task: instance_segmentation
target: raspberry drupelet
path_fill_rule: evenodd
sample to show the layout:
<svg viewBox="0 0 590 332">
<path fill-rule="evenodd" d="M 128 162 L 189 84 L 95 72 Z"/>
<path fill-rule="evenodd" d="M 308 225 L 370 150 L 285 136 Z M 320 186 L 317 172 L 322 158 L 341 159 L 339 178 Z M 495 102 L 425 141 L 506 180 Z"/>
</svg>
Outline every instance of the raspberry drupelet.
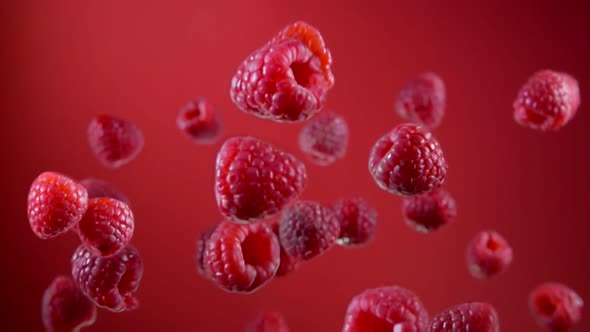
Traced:
<svg viewBox="0 0 590 332">
<path fill-rule="evenodd" d="M 267 312 L 262 312 L 257 316 L 255 320 L 251 321 L 246 327 L 245 332 L 288 332 L 290 331 L 285 320 L 283 316 L 280 312 L 274 312 L 271 311 Z"/>
<path fill-rule="evenodd" d="M 359 197 L 355 197 L 347 199 L 339 200 L 332 205 L 331 209 L 339 223 L 340 227 L 340 234 L 337 241 L 338 244 L 344 246 L 357 246 L 367 244 L 373 237 L 375 233 L 377 224 L 377 213 L 374 209 L 370 208 L 365 200 Z"/>
<path fill-rule="evenodd" d="M 348 127 L 345 119 L 337 114 L 330 112 L 322 112 L 314 118 L 309 121 L 301 130 L 299 136 L 299 145 L 301 149 L 311 161 L 318 165 L 327 166 L 344 157 L 348 146 L 349 134 Z"/>
<path fill-rule="evenodd" d="M 189 137 L 196 143 L 203 144 L 210 144 L 215 142 L 220 137 L 222 130 L 222 124 L 220 115 L 216 106 L 204 97 L 197 97 L 192 100 L 181 109 L 177 117 L 177 125 L 181 131 L 185 133 Z"/>
<path fill-rule="evenodd" d="M 97 312 L 96 307 L 93 302 L 80 291 L 70 277 L 66 276 L 57 276 L 51 283 L 45 291 L 42 300 L 42 319 L 46 332 L 68 332 L 77 331 L 81 328 L 89 326 L 95 323 Z"/>
<path fill-rule="evenodd" d="M 481 231 L 472 239 L 467 248 L 467 252 L 466 257 L 469 270 L 473 276 L 482 279 L 487 279 L 503 272 L 508 268 L 512 261 L 513 257 L 513 252 L 511 247 L 507 241 L 498 233 L 494 231 Z"/>
<path fill-rule="evenodd" d="M 97 159 L 104 165 L 111 168 L 117 168 L 135 159 L 143 147 L 143 135 L 137 126 L 129 121 L 109 115 L 103 114 L 92 119 L 88 128 L 88 138 L 91 149 Z"/>
<path fill-rule="evenodd" d="M 402 211 L 407 225 L 420 232 L 429 233 L 455 221 L 457 212 L 455 202 L 448 192 L 440 188 L 431 191 L 425 194 L 408 197 L 403 197 Z"/>
<path fill-rule="evenodd" d="M 500 332 L 500 327 L 498 315 L 495 309 L 492 305 L 485 303 L 473 302 L 459 305 L 446 310 L 435 316 L 432 320 L 429 332 Z"/>
<path fill-rule="evenodd" d="M 560 283 L 549 282 L 540 285 L 532 291 L 529 297 L 529 306 L 532 316 L 540 327 L 552 332 L 563 332 L 568 330 L 579 322 L 582 318 L 583 302 L 582 298 L 572 289 Z"/>
<path fill-rule="evenodd" d="M 433 129 L 439 126 L 444 116 L 446 99 L 446 90 L 443 80 L 436 74 L 431 72 L 422 74 L 410 82 L 401 91 L 395 102 L 395 111 L 405 120 Z"/>
<path fill-rule="evenodd" d="M 80 183 L 84 186 L 88 193 L 88 199 L 104 197 L 116 199 L 128 205 L 131 203 L 128 198 L 116 188 L 112 185 L 102 180 L 91 178 L 87 178 L 80 181 Z"/>
</svg>

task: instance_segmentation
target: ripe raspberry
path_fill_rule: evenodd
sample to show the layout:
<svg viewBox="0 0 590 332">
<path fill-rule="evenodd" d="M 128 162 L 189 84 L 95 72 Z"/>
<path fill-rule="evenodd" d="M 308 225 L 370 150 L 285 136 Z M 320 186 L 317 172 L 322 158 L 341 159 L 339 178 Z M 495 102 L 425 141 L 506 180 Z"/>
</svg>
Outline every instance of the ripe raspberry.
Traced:
<svg viewBox="0 0 590 332">
<path fill-rule="evenodd" d="M 299 257 L 290 255 L 286 252 L 284 247 L 280 240 L 279 228 L 280 224 L 278 220 L 274 220 L 268 223 L 279 240 L 280 248 L 280 264 L 278 268 L 275 277 L 281 277 L 293 272 L 296 271 L 301 263 L 301 259 Z"/>
<path fill-rule="evenodd" d="M 88 197 L 89 199 L 102 197 L 106 197 L 116 199 L 128 205 L 131 203 L 128 198 L 118 190 L 110 184 L 104 181 L 96 179 L 90 178 L 80 180 L 80 184 L 84 186 L 88 193 Z"/>
<path fill-rule="evenodd" d="M 222 213 L 227 217 L 238 222 L 250 222 L 270 217 L 278 213 L 302 192 L 306 182 L 307 175 L 305 165 L 290 154 L 279 150 L 270 144 L 254 137 L 235 137 L 227 140 L 223 145 L 217 155 L 215 183 L 217 203 Z"/>
<path fill-rule="evenodd" d="M 57 276 L 44 292 L 42 300 L 42 320 L 46 331 L 51 332 L 64 332 L 79 331 L 80 328 L 90 326 L 95 322 L 97 312 L 96 307 L 80 290 L 68 276 Z"/>
<path fill-rule="evenodd" d="M 139 153 L 143 146 L 143 136 L 140 130 L 132 123 L 126 120 L 107 115 L 100 115 L 92 119 L 88 129 L 88 137 L 91 150 L 99 161 L 107 167 L 117 168 L 133 160 Z"/>
<path fill-rule="evenodd" d="M 408 123 L 398 125 L 389 133 L 380 138 L 373 147 L 369 159 L 369 169 L 376 183 L 383 189 L 392 193 L 407 196 L 422 194 L 441 186 L 444 182 L 448 167 L 441 148 L 437 140 L 424 128 L 413 124 Z"/>
<path fill-rule="evenodd" d="M 343 158 L 347 150 L 349 135 L 348 127 L 344 118 L 334 113 L 329 112 L 325 112 L 320 114 L 303 127 L 299 135 L 299 145 L 302 151 L 308 156 L 310 160 L 319 165 L 326 166 L 332 164 L 338 159 Z"/>
<path fill-rule="evenodd" d="M 246 328 L 246 332 L 288 332 L 290 331 L 284 318 L 281 313 L 277 312 L 264 312 L 259 314 L 257 318 L 249 324 Z"/>
<path fill-rule="evenodd" d="M 86 189 L 80 184 L 68 177 L 59 173 L 49 172 L 44 172 L 35 179 L 32 184 L 29 193 L 27 206 L 29 223 L 34 233 L 41 239 L 50 239 L 66 232 L 73 227 L 80 221 L 88 206 L 88 195 Z"/>
<path fill-rule="evenodd" d="M 498 316 L 496 311 L 492 305 L 485 303 L 480 303 L 474 302 L 462 304 L 446 310 L 434 317 L 431 324 L 431 328 L 429 332 L 499 332 L 500 328 Z"/>
<path fill-rule="evenodd" d="M 197 97 L 182 108 L 177 117 L 177 124 L 180 130 L 187 134 L 194 142 L 202 144 L 208 144 L 213 143 L 218 139 L 221 134 L 222 128 L 221 119 L 216 106 L 203 97 Z"/>
<path fill-rule="evenodd" d="M 533 74 L 521 88 L 513 104 L 515 121 L 520 125 L 543 131 L 557 131 L 572 119 L 576 112 L 580 104 L 580 95 L 578 83 L 573 77 L 565 73 L 548 70 L 542 70 Z"/>
<path fill-rule="evenodd" d="M 139 304 L 138 300 L 134 295 L 139 286 L 143 271 L 143 264 L 138 252 L 134 247 L 128 246 L 113 256 L 107 257 L 94 256 L 90 251 L 83 246 L 79 246 L 76 250 L 72 258 L 72 276 L 75 283 L 80 287 L 81 291 L 93 301 L 96 305 L 114 312 L 129 311 L 137 308 Z"/>
<path fill-rule="evenodd" d="M 124 203 L 115 199 L 109 198 L 95 198 L 88 201 L 88 209 L 84 216 L 78 225 L 78 233 L 82 242 L 90 252 L 94 255 L 105 257 L 115 254 L 124 248 L 130 241 L 133 235 L 134 227 L 134 217 L 132 212 L 128 206 Z"/>
<path fill-rule="evenodd" d="M 278 240 L 270 227 L 264 223 L 236 224 L 229 222 L 222 222 L 212 234 L 207 244 L 204 261 L 209 274 L 219 287 L 231 292 L 252 292 L 259 288 L 271 279 L 275 274 L 280 263 L 280 248 Z"/>
<path fill-rule="evenodd" d="M 467 263 L 470 271 L 473 276 L 483 279 L 489 278 L 498 274 L 506 270 L 512 261 L 513 255 L 512 249 L 508 243 L 501 235 L 494 231 L 482 231 L 475 236 L 468 246 L 467 251 Z"/>
<path fill-rule="evenodd" d="M 414 293 L 398 286 L 392 286 L 366 290 L 353 298 L 348 307 L 346 314 L 343 332 L 364 332 L 368 331 L 379 332 L 426 332 L 428 328 L 428 313 L 419 299 Z"/>
<path fill-rule="evenodd" d="M 301 201 L 296 203 L 285 211 L 281 217 L 279 229 L 280 240 L 284 247 L 285 251 L 288 255 L 299 257 L 304 260 L 308 260 L 328 250 L 335 244 L 340 232 L 340 227 L 338 221 L 330 209 L 323 207 L 319 204 L 314 202 Z"/>
<path fill-rule="evenodd" d="M 456 209 L 456 205 L 454 200 L 449 193 L 442 189 L 435 189 L 425 194 L 408 197 L 404 197 L 402 210 L 407 224 L 418 231 L 425 233 L 429 233 L 438 229 L 443 226 L 454 222 L 457 213 Z"/>
<path fill-rule="evenodd" d="M 200 236 L 197 241 L 197 249 L 196 260 L 197 272 L 204 277 L 209 278 L 206 268 L 204 258 L 205 252 L 207 245 L 207 243 L 213 232 L 214 232 L 216 228 L 215 226 L 209 228 L 204 232 Z"/>
<path fill-rule="evenodd" d="M 529 297 L 529 307 L 532 314 L 538 325 L 550 331 L 557 332 L 567 331 L 581 320 L 583 305 L 583 300 L 575 291 L 564 285 L 559 283 L 545 283 L 540 285 L 532 291 Z"/>
<path fill-rule="evenodd" d="M 376 230 L 377 222 L 377 213 L 374 209 L 370 208 L 365 200 L 359 197 L 347 199 L 338 201 L 332 205 L 332 210 L 340 226 L 340 234 L 338 238 L 337 243 L 344 246 L 348 246 L 363 245 L 369 242 L 373 237 Z"/>
<path fill-rule="evenodd" d="M 398 114 L 403 118 L 407 120 L 432 129 L 440 125 L 445 112 L 446 94 L 444 82 L 436 73 L 426 73 L 419 76 L 402 89 L 398 97 L 395 102 L 395 108 Z"/>
</svg>

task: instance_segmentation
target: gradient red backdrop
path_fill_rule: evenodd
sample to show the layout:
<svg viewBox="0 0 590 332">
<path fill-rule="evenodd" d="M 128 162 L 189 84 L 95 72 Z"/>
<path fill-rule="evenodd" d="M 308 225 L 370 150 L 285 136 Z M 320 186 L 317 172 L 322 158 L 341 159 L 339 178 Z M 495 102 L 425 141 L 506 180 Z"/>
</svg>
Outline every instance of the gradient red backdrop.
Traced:
<svg viewBox="0 0 590 332">
<path fill-rule="evenodd" d="M 69 274 L 70 256 L 78 242 L 73 234 L 44 242 L 31 233 L 26 216 L 26 197 L 31 182 L 41 171 L 56 170 L 78 178 L 95 176 L 114 183 L 130 197 L 136 218 L 135 244 L 144 258 L 145 271 L 138 295 L 141 302 L 140 310 L 117 315 L 100 309 L 96 324 L 87 331 L 237 331 L 261 309 L 283 311 L 293 331 L 341 331 L 345 310 L 351 297 L 367 288 L 396 283 L 417 292 L 431 313 L 470 300 L 491 302 L 499 311 L 503 331 L 537 331 L 526 304 L 529 291 L 541 281 L 560 281 L 574 288 L 590 303 L 590 40 L 590 12 L 586 1 L 556 4 L 548 1 L 478 3 L 473 7 L 445 2 L 307 0 L 284 2 L 269 0 L 241 1 L 152 0 L 54 1 L 7 1 L 1 5 L 3 45 L 1 50 L 2 90 L 3 221 L 0 225 L 2 308 L 2 331 L 41 331 L 40 300 L 44 289 L 57 274 Z M 227 294 L 197 275 L 194 262 L 196 236 L 220 218 L 213 195 L 214 156 L 221 143 L 210 146 L 194 145 L 175 128 L 177 110 L 194 96 L 204 95 L 219 105 L 225 124 L 224 137 L 243 134 L 259 136 L 303 158 L 295 142 L 301 125 L 276 124 L 241 113 L 229 99 L 229 82 L 240 61 L 287 24 L 301 18 L 319 27 L 333 53 L 336 82 L 326 108 L 340 113 L 350 122 L 351 140 L 347 157 L 326 169 L 307 163 L 310 182 L 302 198 L 328 203 L 343 196 L 362 195 L 379 211 L 379 231 L 370 246 L 356 249 L 337 248 L 303 266 L 296 274 L 276 280 L 253 295 Z M 400 199 L 377 188 L 366 169 L 369 150 L 375 140 L 401 121 L 391 109 L 396 93 L 417 74 L 433 70 L 442 75 L 448 88 L 447 116 L 435 133 L 443 147 L 450 166 L 447 187 L 458 201 L 459 215 L 456 224 L 427 237 L 404 226 L 400 212 Z M 582 105 L 574 120 L 558 133 L 546 134 L 517 126 L 512 119 L 511 104 L 519 87 L 535 70 L 549 68 L 570 72 L 581 82 Z M 145 134 L 145 148 L 136 160 L 118 170 L 105 169 L 91 156 L 85 134 L 91 116 L 105 112 L 133 120 Z M 506 273 L 486 282 L 471 278 L 466 269 L 464 255 L 466 244 L 478 230 L 492 228 L 504 234 L 514 247 L 514 263 Z M 583 320 L 573 331 L 590 331 L 590 310 L 586 307 Z"/>
</svg>

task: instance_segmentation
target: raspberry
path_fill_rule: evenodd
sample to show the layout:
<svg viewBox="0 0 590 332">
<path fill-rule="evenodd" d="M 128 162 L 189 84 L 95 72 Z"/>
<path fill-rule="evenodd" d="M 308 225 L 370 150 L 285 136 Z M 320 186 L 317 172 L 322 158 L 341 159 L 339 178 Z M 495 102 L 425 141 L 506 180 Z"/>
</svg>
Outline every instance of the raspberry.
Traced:
<svg viewBox="0 0 590 332">
<path fill-rule="evenodd" d="M 377 332 L 426 332 L 428 327 L 428 313 L 419 299 L 415 294 L 408 290 L 398 286 L 391 286 L 366 290 L 353 298 L 348 307 L 346 314 L 343 332 L 364 332 L 368 331 Z"/>
<path fill-rule="evenodd" d="M 206 270 L 204 258 L 207 242 L 217 227 L 210 227 L 204 232 L 200 236 L 197 241 L 197 249 L 196 260 L 197 272 L 204 277 L 209 278 Z"/>
<path fill-rule="evenodd" d="M 337 241 L 338 244 L 345 246 L 364 245 L 372 239 L 376 230 L 377 222 L 377 213 L 374 209 L 370 208 L 365 200 L 359 197 L 347 199 L 338 201 L 332 205 L 332 210 L 340 226 L 340 234 Z"/>
<path fill-rule="evenodd" d="M 422 194 L 441 186 L 444 182 L 448 167 L 441 148 L 438 142 L 431 134 L 422 127 L 414 124 L 407 123 L 398 125 L 389 133 L 380 138 L 373 147 L 369 159 L 369 169 L 376 183 L 383 189 L 392 193 L 407 196 Z"/>
<path fill-rule="evenodd" d="M 128 246 L 113 256 L 107 257 L 101 257 L 93 255 L 90 251 L 83 246 L 79 246 L 76 250 L 72 258 L 72 275 L 73 279 L 85 295 L 89 297 L 96 305 L 114 312 L 129 311 L 137 308 L 139 304 L 138 300 L 134 295 L 139 286 L 143 271 L 143 264 L 138 252 L 134 247 Z"/>
<path fill-rule="evenodd" d="M 426 73 L 419 76 L 402 89 L 398 97 L 395 102 L 395 108 L 398 114 L 403 118 L 407 120 L 432 129 L 440 125 L 445 111 L 446 95 L 444 82 L 436 73 Z"/>
<path fill-rule="evenodd" d="M 79 289 L 69 277 L 65 276 L 57 276 L 44 292 L 42 300 L 42 318 L 45 329 L 49 332 L 65 332 L 78 331 L 80 328 L 90 326 L 95 322 L 97 312 L 96 307 Z"/>
<path fill-rule="evenodd" d="M 180 130 L 187 134 L 195 143 L 206 144 L 214 143 L 221 134 L 222 126 L 220 116 L 218 111 L 214 104 L 213 104 L 203 97 L 197 97 L 182 108 L 177 117 L 177 124 Z"/>
<path fill-rule="evenodd" d="M 284 247 L 280 240 L 279 228 L 280 224 L 277 219 L 272 221 L 268 223 L 279 240 L 280 248 L 280 264 L 278 268 L 276 273 L 276 277 L 281 277 L 293 272 L 298 269 L 301 262 L 301 260 L 299 257 L 290 255 L 286 252 Z"/>
<path fill-rule="evenodd" d="M 583 300 L 575 291 L 564 285 L 559 283 L 545 283 L 540 285 L 532 291 L 529 297 L 529 306 L 532 314 L 538 325 L 550 331 L 557 332 L 566 331 L 581 320 L 583 305 Z"/>
<path fill-rule="evenodd" d="M 92 254 L 105 257 L 115 254 L 124 248 L 130 241 L 133 235 L 134 227 L 134 217 L 132 212 L 128 206 L 124 203 L 115 199 L 109 198 L 95 198 L 88 201 L 88 209 L 84 216 L 78 225 L 78 233 L 82 242 Z"/>
<path fill-rule="evenodd" d="M 482 231 L 475 236 L 468 246 L 467 251 L 467 263 L 472 276 L 484 279 L 494 276 L 506 270 L 512 261 L 513 255 L 512 249 L 508 243 L 501 235 L 494 231 Z"/>
<path fill-rule="evenodd" d="M 211 235 L 207 244 L 204 261 L 209 274 L 219 287 L 231 292 L 252 292 L 259 288 L 271 279 L 275 274 L 280 263 L 280 248 L 278 240 L 270 227 L 264 223 L 236 224 L 229 222 L 222 222 Z"/>
<path fill-rule="evenodd" d="M 88 130 L 88 137 L 91 150 L 99 161 L 107 167 L 116 168 L 121 166 L 133 160 L 139 153 L 143 146 L 143 136 L 140 130 L 132 123 L 126 120 L 107 115 L 99 115 L 91 120 Z"/>
<path fill-rule="evenodd" d="M 340 233 L 340 227 L 336 218 L 330 209 L 323 207 L 319 204 L 314 202 L 301 201 L 296 203 L 284 212 L 281 218 L 279 228 L 280 240 L 284 247 L 285 251 L 288 255 L 299 257 L 304 260 L 308 260 L 326 251 L 334 245 Z"/>
<path fill-rule="evenodd" d="M 348 127 L 344 118 L 334 113 L 329 112 L 325 112 L 320 114 L 303 127 L 299 135 L 299 145 L 302 151 L 308 156 L 310 160 L 319 165 L 326 166 L 332 164 L 338 159 L 343 158 L 347 150 L 349 135 Z"/>
<path fill-rule="evenodd" d="M 454 200 L 449 193 L 442 189 L 436 189 L 425 194 L 408 197 L 403 197 L 403 206 L 402 210 L 407 224 L 418 231 L 426 233 L 436 230 L 443 226 L 454 222 L 456 215 L 456 205 Z"/>
<path fill-rule="evenodd" d="M 88 193 L 88 197 L 89 199 L 102 197 L 106 197 L 116 199 L 123 202 L 129 206 L 130 202 L 128 198 L 118 190 L 110 184 L 104 181 L 96 179 L 90 178 L 80 180 L 80 184 L 84 186 Z"/>
<path fill-rule="evenodd" d="M 517 123 L 523 126 L 544 131 L 557 131 L 572 119 L 576 112 L 580 104 L 580 95 L 578 83 L 573 77 L 565 73 L 548 70 L 542 70 L 533 74 L 521 88 L 513 104 L 514 112 L 514 118 Z"/>
<path fill-rule="evenodd" d="M 284 318 L 281 313 L 277 312 L 264 312 L 259 314 L 257 318 L 249 324 L 246 328 L 246 332 L 288 332 L 290 331 Z"/>
<path fill-rule="evenodd" d="M 290 154 L 279 150 L 270 144 L 254 137 L 235 137 L 227 140 L 223 145 L 217 155 L 215 183 L 217 203 L 223 215 L 237 222 L 250 222 L 270 217 L 278 213 L 302 192 L 306 182 L 307 176 L 305 165 Z"/>
<path fill-rule="evenodd" d="M 462 304 L 446 310 L 434 317 L 431 324 L 431 328 L 429 332 L 499 332 L 500 330 L 498 315 L 496 311 L 492 305 L 485 303 L 479 303 L 475 302 Z"/>
<path fill-rule="evenodd" d="M 33 182 L 29 191 L 27 208 L 29 223 L 35 235 L 42 239 L 50 239 L 66 232 L 73 227 L 80 221 L 88 206 L 88 195 L 86 189 L 80 184 L 68 177 L 59 173 L 49 172 L 44 172 L 37 177 Z"/>
</svg>

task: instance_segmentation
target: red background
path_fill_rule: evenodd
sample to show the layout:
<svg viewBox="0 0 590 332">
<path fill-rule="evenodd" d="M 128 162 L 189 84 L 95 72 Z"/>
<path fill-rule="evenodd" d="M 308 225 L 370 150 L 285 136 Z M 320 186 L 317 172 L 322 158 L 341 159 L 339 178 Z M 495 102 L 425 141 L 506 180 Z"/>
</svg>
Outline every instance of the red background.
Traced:
<svg viewBox="0 0 590 332">
<path fill-rule="evenodd" d="M 537 331 L 527 311 L 527 294 L 538 283 L 551 280 L 565 282 L 590 303 L 590 116 L 587 107 L 590 96 L 590 10 L 584 0 L 566 5 L 547 2 L 478 4 L 473 8 L 436 1 L 428 4 L 408 1 L 234 1 L 157 0 L 51 1 L 4 1 L 1 7 L 3 43 L 1 52 L 2 90 L 3 221 L 0 226 L 2 305 L 2 325 L 8 331 L 41 331 L 40 300 L 44 289 L 56 275 L 69 273 L 69 259 L 78 241 L 73 235 L 43 242 L 31 233 L 26 216 L 26 197 L 31 181 L 44 170 L 56 170 L 78 178 L 94 176 L 114 183 L 130 197 L 136 218 L 135 244 L 143 256 L 146 271 L 138 294 L 142 305 L 138 311 L 115 314 L 100 310 L 97 323 L 87 331 L 237 331 L 261 309 L 283 311 L 293 331 L 340 331 L 348 301 L 363 289 L 395 283 L 416 291 L 431 313 L 469 300 L 490 301 L 498 310 L 504 331 Z M 197 275 L 194 262 L 196 234 L 220 220 L 212 191 L 215 154 L 221 143 L 210 146 L 195 146 L 175 128 L 177 110 L 195 95 L 207 96 L 220 106 L 225 124 L 225 137 L 244 133 L 264 138 L 302 157 L 295 141 L 301 125 L 278 124 L 248 116 L 235 108 L 229 98 L 229 82 L 240 61 L 287 24 L 301 18 L 319 27 L 333 54 L 336 85 L 330 93 L 327 108 L 342 114 L 350 122 L 351 140 L 347 158 L 326 169 L 308 164 L 310 182 L 302 198 L 328 203 L 343 196 L 362 195 L 379 211 L 379 231 L 369 247 L 347 250 L 339 247 L 303 266 L 299 272 L 270 284 L 253 295 L 227 294 Z M 426 237 L 407 228 L 401 220 L 400 199 L 377 188 L 366 169 L 369 150 L 375 140 L 401 121 L 391 110 L 395 94 L 418 73 L 433 70 L 445 79 L 448 93 L 447 115 L 436 133 L 450 165 L 447 187 L 459 204 L 457 224 Z M 581 82 L 582 106 L 574 120 L 557 134 L 545 134 L 517 126 L 512 119 L 511 104 L 519 87 L 531 73 L 545 67 L 569 72 Z M 104 168 L 92 157 L 84 134 L 91 117 L 104 111 L 136 121 L 145 134 L 145 148 L 135 161 L 115 171 Z M 469 238 L 483 228 L 493 228 L 505 235 L 514 247 L 514 263 L 507 273 L 485 283 L 469 276 L 463 254 Z M 586 307 L 583 320 L 573 331 L 590 331 L 590 310 Z"/>
</svg>

